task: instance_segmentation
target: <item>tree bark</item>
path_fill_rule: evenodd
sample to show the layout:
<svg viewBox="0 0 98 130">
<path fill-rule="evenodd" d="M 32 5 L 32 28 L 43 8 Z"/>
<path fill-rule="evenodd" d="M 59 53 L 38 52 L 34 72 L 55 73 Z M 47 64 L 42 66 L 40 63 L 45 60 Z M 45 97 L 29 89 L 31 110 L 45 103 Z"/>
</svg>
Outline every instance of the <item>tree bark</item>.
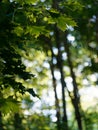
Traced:
<svg viewBox="0 0 98 130">
<path fill-rule="evenodd" d="M 57 87 L 56 83 L 56 80 L 54 76 L 54 70 L 52 65 L 50 65 L 51 67 L 51 71 L 52 75 L 53 85 L 55 97 L 55 102 L 56 110 L 57 124 L 57 129 L 60 130 L 61 130 L 60 125 L 60 120 L 61 116 L 60 115 L 60 111 L 59 100 L 57 94 L 56 85 Z"/>
<path fill-rule="evenodd" d="M 45 49 L 48 57 L 48 52 L 47 54 L 48 50 L 48 48 L 51 52 L 51 61 L 48 63 L 50 63 L 50 67 L 52 78 L 53 87 L 54 91 L 55 101 L 56 112 L 57 122 L 56 121 L 57 125 L 57 130 L 62 130 L 61 127 L 61 115 L 60 110 L 59 101 L 56 88 L 57 88 L 57 85 L 55 75 L 54 77 L 55 66 L 53 62 L 53 59 L 55 56 L 53 52 L 53 47 L 51 41 L 51 39 L 47 37 L 43 36 L 42 36 L 45 42 L 48 43 L 48 47 L 45 47 Z"/>
<path fill-rule="evenodd" d="M 64 43 L 65 47 L 65 50 L 67 54 L 67 58 L 70 70 L 70 74 L 72 78 L 73 82 L 73 93 L 74 97 L 72 98 L 70 95 L 71 99 L 71 100 L 75 110 L 75 114 L 78 126 L 79 130 L 83 130 L 82 125 L 81 112 L 80 114 L 81 110 L 80 112 L 81 108 L 80 101 L 80 97 L 78 89 L 78 84 L 77 86 L 76 78 L 75 74 L 73 70 L 73 65 L 71 59 L 71 54 L 69 50 L 69 46 L 66 39 L 65 39 Z"/>
<path fill-rule="evenodd" d="M 0 130 L 4 130 L 3 126 L 2 117 L 2 112 L 0 110 Z"/>
<path fill-rule="evenodd" d="M 21 129 L 22 130 L 24 129 L 22 125 L 22 120 L 19 114 L 20 113 L 15 113 L 14 116 L 14 129 L 17 130 Z"/>
<path fill-rule="evenodd" d="M 55 102 L 56 110 L 57 124 L 57 129 L 60 130 L 61 130 L 60 123 L 61 117 L 60 112 L 59 99 L 58 99 L 56 87 L 57 87 L 55 75 L 54 77 L 54 70 L 55 72 L 53 61 L 54 56 L 51 43 L 48 45 L 50 45 L 51 55 L 52 53 L 51 57 L 51 61 L 50 65 L 52 77 L 53 85 L 55 97 Z"/>
<path fill-rule="evenodd" d="M 60 49 L 61 49 L 60 37 L 58 36 L 60 36 L 58 28 L 55 26 L 55 40 L 57 47 L 58 51 L 57 60 L 57 65 L 61 75 L 61 79 L 62 91 L 62 96 L 63 110 L 63 123 L 65 124 L 65 128 L 64 129 L 68 130 L 68 121 L 67 116 L 66 105 L 65 94 L 65 90 L 66 84 L 64 80 L 63 66 L 62 58 L 62 54 Z"/>
<path fill-rule="evenodd" d="M 96 15 L 96 29 L 95 27 L 96 31 L 95 29 L 96 33 L 96 40 L 98 45 L 98 12 Z"/>
</svg>

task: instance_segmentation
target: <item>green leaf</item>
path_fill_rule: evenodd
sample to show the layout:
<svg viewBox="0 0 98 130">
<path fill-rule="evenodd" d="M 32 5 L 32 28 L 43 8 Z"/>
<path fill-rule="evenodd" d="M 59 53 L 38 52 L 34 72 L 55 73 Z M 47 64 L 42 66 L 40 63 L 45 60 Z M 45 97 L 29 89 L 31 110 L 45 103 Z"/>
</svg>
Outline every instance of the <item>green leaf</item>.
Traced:
<svg viewBox="0 0 98 130">
<path fill-rule="evenodd" d="M 49 17 L 47 21 L 48 21 L 48 24 L 55 24 L 56 23 L 56 19 L 51 17 Z"/>
<path fill-rule="evenodd" d="M 65 31 L 67 29 L 67 25 L 65 21 L 67 19 L 65 18 L 61 16 L 61 18 L 60 16 L 57 20 L 57 24 L 58 28 L 59 28 L 63 31 Z"/>
<path fill-rule="evenodd" d="M 8 98 L 0 98 L 0 111 L 5 115 L 11 112 L 18 112 L 20 104 L 19 103 L 19 102 L 14 99 L 13 100 L 13 96 L 9 96 Z"/>
<path fill-rule="evenodd" d="M 57 10 L 52 8 L 53 9 L 48 10 L 49 13 L 51 17 L 56 18 L 60 16 L 60 14 Z"/>
<path fill-rule="evenodd" d="M 45 26 L 28 26 L 26 32 L 24 33 L 28 34 L 28 33 L 34 36 L 35 36 L 36 39 L 40 34 L 47 34 L 48 32 L 45 28 Z"/>
<path fill-rule="evenodd" d="M 65 17 L 61 15 L 60 17 L 56 19 L 57 23 L 57 26 L 63 31 L 65 31 L 66 30 L 68 26 L 76 26 L 76 22 L 70 18 Z"/>
<path fill-rule="evenodd" d="M 15 27 L 13 32 L 16 33 L 17 36 L 21 36 L 23 32 L 23 28 L 20 26 L 16 26 L 18 27 Z"/>
<path fill-rule="evenodd" d="M 35 93 L 33 89 L 30 88 L 30 89 L 25 90 L 34 97 L 38 97 L 39 99 L 39 96 Z"/>
<path fill-rule="evenodd" d="M 66 18 L 66 20 L 65 21 L 68 26 L 74 26 L 72 27 L 77 26 L 76 22 L 71 18 Z"/>
<path fill-rule="evenodd" d="M 35 4 L 40 0 L 24 0 L 25 3 L 30 4 Z"/>
<path fill-rule="evenodd" d="M 24 1 L 20 0 L 15 0 L 16 2 L 24 4 L 35 4 L 40 0 L 22 0 Z"/>
</svg>

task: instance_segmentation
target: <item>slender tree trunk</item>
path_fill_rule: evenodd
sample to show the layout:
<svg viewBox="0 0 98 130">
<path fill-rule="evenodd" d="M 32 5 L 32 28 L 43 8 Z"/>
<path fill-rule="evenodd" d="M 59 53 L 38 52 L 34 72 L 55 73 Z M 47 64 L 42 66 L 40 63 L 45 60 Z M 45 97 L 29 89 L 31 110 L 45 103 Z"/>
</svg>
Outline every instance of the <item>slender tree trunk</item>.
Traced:
<svg viewBox="0 0 98 130">
<path fill-rule="evenodd" d="M 54 74 L 54 70 L 55 72 L 54 67 L 53 60 L 54 56 L 53 52 L 51 43 L 49 44 L 51 47 L 50 46 L 51 53 L 52 53 L 50 66 L 51 70 L 52 77 L 53 83 L 54 92 L 55 96 L 55 102 L 56 110 L 57 124 L 57 129 L 60 130 L 61 130 L 60 124 L 61 114 L 60 116 L 60 111 L 59 100 L 57 94 L 56 85 L 57 87 L 56 80 Z"/>
<path fill-rule="evenodd" d="M 58 56 L 54 56 L 53 52 L 51 42 L 48 42 L 50 41 L 46 39 L 46 42 L 50 44 L 49 45 L 51 48 L 50 47 L 52 54 L 52 60 L 53 60 L 53 57 L 56 57 L 57 59 L 57 66 L 59 70 L 61 75 L 61 79 L 62 91 L 62 96 L 63 110 L 63 120 L 62 118 L 63 124 L 61 130 L 68 130 L 68 123 L 67 116 L 66 107 L 65 92 L 66 82 L 65 84 L 63 70 L 62 55 L 60 50 L 61 44 L 60 46 L 59 32 L 56 26 L 55 27 L 55 40 L 58 50 Z M 56 83 L 55 85 L 56 81 L 56 80 L 54 76 L 54 71 L 53 67 L 54 69 L 53 62 L 54 61 L 52 61 L 51 72 L 52 72 L 53 80 L 55 95 L 55 97 L 58 104 L 58 102 L 56 90 L 56 85 L 55 87 Z M 58 123 L 60 120 L 59 121 L 60 116 L 58 112 L 58 114 Z M 59 106 L 56 107 L 59 108 Z"/>
<path fill-rule="evenodd" d="M 0 130 L 4 130 L 2 120 L 2 114 L 0 110 Z"/>
<path fill-rule="evenodd" d="M 96 40 L 98 45 L 98 12 L 96 15 L 96 29 L 95 27 L 96 31 Z"/>
<path fill-rule="evenodd" d="M 62 58 L 62 54 L 60 49 L 61 47 L 61 45 L 59 35 L 60 35 L 59 32 L 58 28 L 55 26 L 55 39 L 58 50 L 57 61 L 57 65 L 61 75 L 61 79 L 62 91 L 62 95 L 63 109 L 63 123 L 65 124 L 65 128 L 62 129 L 67 130 L 68 130 L 68 123 L 67 116 L 66 105 L 65 94 L 65 90 L 66 84 L 64 80 L 63 66 Z"/>
<path fill-rule="evenodd" d="M 56 80 L 54 76 L 54 70 L 52 64 L 51 67 L 51 71 L 52 75 L 53 85 L 55 97 L 55 102 L 56 110 L 57 124 L 57 129 L 60 130 L 61 130 L 60 125 L 60 117 L 61 119 L 60 115 L 60 111 L 59 100 L 57 95 L 56 86 Z"/>
<path fill-rule="evenodd" d="M 63 109 L 63 123 L 65 124 L 65 128 L 64 129 L 68 130 L 68 122 L 67 118 L 66 105 L 65 94 L 65 90 L 66 84 L 64 80 L 63 68 L 62 59 L 62 55 L 60 49 L 61 46 L 60 43 L 61 45 L 60 41 L 59 34 L 60 36 L 59 31 L 56 25 L 55 25 L 54 29 L 55 35 L 55 41 L 58 49 L 57 64 L 59 71 L 60 69 L 61 79 L 62 91 L 62 95 Z M 58 10 L 59 9 L 58 4 L 58 0 L 53 0 L 52 8 L 53 6 L 53 8 Z"/>
<path fill-rule="evenodd" d="M 20 113 L 15 113 L 14 116 L 14 129 L 17 130 L 23 130 L 24 129 L 22 125 L 22 120 L 19 114 Z"/>
<path fill-rule="evenodd" d="M 51 39 L 44 36 L 44 38 L 43 38 L 46 43 L 48 43 L 48 47 L 46 47 L 45 46 L 45 50 L 47 50 L 46 52 L 48 57 L 48 52 L 47 54 L 48 50 L 48 48 L 50 49 L 51 53 L 51 57 L 50 66 L 52 78 L 54 92 L 55 98 L 55 104 L 56 110 L 57 124 L 57 130 L 62 130 L 61 127 L 61 117 L 60 110 L 59 101 L 56 88 L 57 86 L 56 79 L 54 75 L 55 67 L 54 62 L 53 64 L 53 59 L 55 56 L 53 52 L 53 48 L 51 43 Z"/>
<path fill-rule="evenodd" d="M 75 114 L 78 126 L 79 130 L 83 130 L 82 125 L 81 115 L 80 110 L 81 110 L 80 99 L 78 88 L 77 82 L 76 81 L 76 77 L 73 70 L 73 65 L 71 59 L 71 54 L 69 50 L 69 45 L 67 44 L 67 40 L 65 40 L 65 44 L 64 42 L 66 52 L 67 54 L 67 58 L 70 70 L 70 72 L 73 82 L 73 95 L 74 95 L 73 99 L 70 100 L 72 100 L 72 104 L 73 104 L 75 110 Z"/>
</svg>

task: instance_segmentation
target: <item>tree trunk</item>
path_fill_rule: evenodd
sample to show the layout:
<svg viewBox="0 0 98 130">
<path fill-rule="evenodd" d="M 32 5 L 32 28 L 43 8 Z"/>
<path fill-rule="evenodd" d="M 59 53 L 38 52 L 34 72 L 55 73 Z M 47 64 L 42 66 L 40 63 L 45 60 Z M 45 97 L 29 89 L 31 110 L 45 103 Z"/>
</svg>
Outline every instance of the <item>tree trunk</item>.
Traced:
<svg viewBox="0 0 98 130">
<path fill-rule="evenodd" d="M 61 75 L 61 79 L 62 91 L 62 95 L 63 109 L 63 123 L 65 124 L 65 128 L 64 129 L 68 130 L 68 122 L 67 118 L 66 105 L 65 94 L 65 90 L 66 84 L 64 80 L 63 68 L 62 59 L 62 55 L 60 49 L 61 46 L 60 43 L 61 45 L 59 35 L 59 31 L 56 25 L 55 25 L 54 29 L 55 35 L 55 41 L 58 49 L 57 64 L 59 70 Z M 53 8 L 58 10 L 59 9 L 58 2 L 60 1 L 56 0 L 53 0 L 52 2 L 52 6 Z"/>
<path fill-rule="evenodd" d="M 55 97 L 55 102 L 56 110 L 57 124 L 57 129 L 60 130 L 61 130 L 60 123 L 61 118 L 60 111 L 59 100 L 57 94 L 56 85 L 57 87 L 56 80 L 54 74 L 54 70 L 55 72 L 54 67 L 53 60 L 54 56 L 53 52 L 51 43 L 49 44 L 51 47 L 50 48 L 52 56 L 51 57 L 51 61 L 50 65 L 52 77 L 53 85 Z"/>
<path fill-rule="evenodd" d="M 56 79 L 54 75 L 55 67 L 54 62 L 53 64 L 53 59 L 55 56 L 53 52 L 53 48 L 51 43 L 51 39 L 44 36 L 42 36 L 45 42 L 48 43 L 48 47 L 45 47 L 45 49 L 48 57 L 48 52 L 47 54 L 48 50 L 48 48 L 51 52 L 51 57 L 50 66 L 52 78 L 54 92 L 55 98 L 55 103 L 56 111 L 57 123 L 56 121 L 57 125 L 57 130 L 62 130 L 61 127 L 61 117 L 60 110 L 59 101 L 56 88 L 57 86 Z"/>
<path fill-rule="evenodd" d="M 62 54 L 60 49 L 61 47 L 60 39 L 59 36 L 60 36 L 58 28 L 55 26 L 55 40 L 58 50 L 57 61 L 57 65 L 61 75 L 61 79 L 62 91 L 62 95 L 63 109 L 63 123 L 65 124 L 65 128 L 61 128 L 63 129 L 66 130 L 64 129 L 68 130 L 68 122 L 67 118 L 66 105 L 65 94 L 65 90 L 66 84 L 64 80 L 63 66 L 62 58 Z"/>
<path fill-rule="evenodd" d="M 15 130 L 21 130 L 19 129 L 23 130 L 24 129 L 22 125 L 22 120 L 19 114 L 20 113 L 15 113 L 14 116 L 14 126 Z"/>
<path fill-rule="evenodd" d="M 4 130 L 2 120 L 2 114 L 0 110 L 0 130 Z"/>
<path fill-rule="evenodd" d="M 54 76 L 54 72 L 52 64 L 51 66 L 51 71 L 52 75 L 53 85 L 55 97 L 55 102 L 56 110 L 57 124 L 57 129 L 60 130 L 61 130 L 60 125 L 60 111 L 59 100 L 57 95 L 56 86 L 56 80 Z"/>
<path fill-rule="evenodd" d="M 96 15 L 96 28 L 95 26 L 96 32 L 96 40 L 98 45 L 98 12 Z"/>
<path fill-rule="evenodd" d="M 64 45 L 65 45 L 65 49 L 67 54 L 67 58 L 70 70 L 70 72 L 73 82 L 73 93 L 74 97 L 72 98 L 71 96 L 72 103 L 74 107 L 75 111 L 75 114 L 78 126 L 79 130 L 83 130 L 82 125 L 81 114 L 80 113 L 81 107 L 80 102 L 80 98 L 78 90 L 78 86 L 76 81 L 76 77 L 73 70 L 73 65 L 71 59 L 71 54 L 69 50 L 69 46 L 67 42 L 67 40 L 65 40 Z"/>
</svg>

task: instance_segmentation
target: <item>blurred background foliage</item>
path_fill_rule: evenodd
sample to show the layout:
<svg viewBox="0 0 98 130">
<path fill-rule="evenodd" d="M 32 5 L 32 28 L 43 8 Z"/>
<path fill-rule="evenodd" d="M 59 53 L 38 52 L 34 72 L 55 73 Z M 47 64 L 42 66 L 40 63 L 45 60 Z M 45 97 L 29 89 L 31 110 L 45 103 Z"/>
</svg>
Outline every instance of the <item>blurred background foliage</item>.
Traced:
<svg viewBox="0 0 98 130">
<path fill-rule="evenodd" d="M 87 1 L 81 0 L 79 1 L 75 0 L 47 0 L 0 0 L 0 130 L 68 130 L 98 130 L 98 0 L 91 0 Z"/>
</svg>

